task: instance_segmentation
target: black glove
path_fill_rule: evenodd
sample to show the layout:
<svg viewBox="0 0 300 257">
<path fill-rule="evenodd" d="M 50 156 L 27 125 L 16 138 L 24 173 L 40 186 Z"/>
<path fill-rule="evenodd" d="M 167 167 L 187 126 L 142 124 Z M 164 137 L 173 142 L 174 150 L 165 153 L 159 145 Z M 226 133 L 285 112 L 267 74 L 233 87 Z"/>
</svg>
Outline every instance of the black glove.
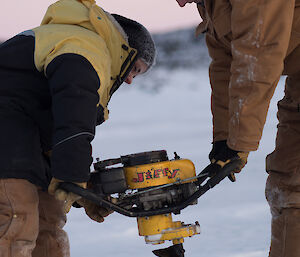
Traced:
<svg viewBox="0 0 300 257">
<path fill-rule="evenodd" d="M 226 140 L 221 140 L 223 141 L 217 141 L 213 143 L 213 146 L 211 151 L 209 154 L 209 158 L 211 162 L 211 164 L 214 164 L 219 166 L 222 168 L 227 164 L 231 162 L 231 161 L 238 160 L 240 161 L 240 163 L 234 171 L 233 169 L 231 175 L 228 176 L 231 181 L 235 181 L 235 178 L 234 173 L 239 173 L 246 164 L 247 163 L 247 159 L 249 152 L 245 152 L 233 150 L 228 147 L 227 144 Z"/>
</svg>

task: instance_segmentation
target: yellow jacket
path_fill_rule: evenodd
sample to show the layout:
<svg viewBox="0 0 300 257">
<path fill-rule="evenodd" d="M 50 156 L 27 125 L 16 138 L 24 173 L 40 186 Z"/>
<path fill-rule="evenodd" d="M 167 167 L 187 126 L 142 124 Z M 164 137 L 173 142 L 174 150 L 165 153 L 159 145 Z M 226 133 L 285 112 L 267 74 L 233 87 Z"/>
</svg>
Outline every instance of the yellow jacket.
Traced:
<svg viewBox="0 0 300 257">
<path fill-rule="evenodd" d="M 35 48 L 34 59 L 36 68 L 40 71 L 45 71 L 49 63 L 57 56 L 67 53 L 73 53 L 78 54 L 84 57 L 92 64 L 98 75 L 100 83 L 98 92 L 100 96 L 100 100 L 99 104 L 104 108 L 105 120 L 108 116 L 107 105 L 113 92 L 118 88 L 124 79 L 135 59 L 137 54 L 136 50 L 129 47 L 126 34 L 111 15 L 95 4 L 95 0 L 60 0 L 49 7 L 42 21 L 41 26 L 33 29 L 35 36 Z"/>
</svg>

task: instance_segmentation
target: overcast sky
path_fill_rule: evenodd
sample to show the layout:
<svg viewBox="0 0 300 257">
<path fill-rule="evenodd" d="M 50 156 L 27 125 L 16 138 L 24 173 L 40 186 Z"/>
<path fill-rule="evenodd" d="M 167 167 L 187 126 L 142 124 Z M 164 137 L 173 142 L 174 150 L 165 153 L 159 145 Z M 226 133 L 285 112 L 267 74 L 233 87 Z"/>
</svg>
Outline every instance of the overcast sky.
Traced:
<svg viewBox="0 0 300 257">
<path fill-rule="evenodd" d="M 190 4 L 183 8 L 180 8 L 175 0 L 153 0 L 149 1 L 143 0 L 98 0 L 97 3 L 99 5 L 107 11 L 113 13 L 118 13 L 136 20 L 145 25 L 151 32 L 163 32 L 184 27 L 195 26 L 200 22 L 200 18 L 196 8 L 195 4 Z M 48 6 L 56 1 L 44 0 L 16 0 L 14 1 L 1 1 L 0 16 L 0 39 L 6 39 L 26 29 L 38 26 Z"/>
</svg>

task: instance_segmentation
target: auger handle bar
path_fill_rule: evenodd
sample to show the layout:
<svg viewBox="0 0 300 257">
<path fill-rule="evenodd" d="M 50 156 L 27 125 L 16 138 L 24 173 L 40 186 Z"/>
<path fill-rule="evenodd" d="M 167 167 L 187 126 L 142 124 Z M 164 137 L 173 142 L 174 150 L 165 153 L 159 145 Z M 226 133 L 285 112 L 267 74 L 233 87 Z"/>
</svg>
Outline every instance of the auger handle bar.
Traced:
<svg viewBox="0 0 300 257">
<path fill-rule="evenodd" d="M 153 210 L 141 210 L 135 207 L 128 210 L 113 203 L 107 200 L 103 199 L 103 196 L 95 194 L 95 193 L 87 189 L 84 189 L 70 182 L 64 182 L 60 184 L 59 188 L 64 190 L 68 192 L 72 192 L 84 198 L 102 206 L 106 208 L 111 209 L 123 215 L 130 217 L 140 217 L 151 216 L 170 213 L 179 213 L 183 209 L 196 200 L 205 193 L 212 188 L 221 182 L 225 178 L 233 172 L 240 164 L 240 160 L 233 160 L 222 168 L 213 176 L 209 178 L 203 186 L 200 185 L 210 176 L 207 171 L 212 167 L 209 165 L 199 174 L 208 174 L 208 175 L 203 177 L 196 182 L 199 186 L 199 189 L 188 198 L 180 203 L 173 206 L 165 207 L 159 209 Z"/>
</svg>

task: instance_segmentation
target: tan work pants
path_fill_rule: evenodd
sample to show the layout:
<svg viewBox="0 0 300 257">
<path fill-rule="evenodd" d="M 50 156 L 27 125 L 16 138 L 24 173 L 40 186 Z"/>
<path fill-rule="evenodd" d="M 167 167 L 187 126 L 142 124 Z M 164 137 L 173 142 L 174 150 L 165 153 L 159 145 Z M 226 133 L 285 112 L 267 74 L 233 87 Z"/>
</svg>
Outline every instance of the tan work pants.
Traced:
<svg viewBox="0 0 300 257">
<path fill-rule="evenodd" d="M 205 8 L 198 4 L 199 12 L 204 22 L 198 26 L 198 33 L 207 30 L 206 40 L 209 53 L 212 59 L 210 67 L 210 79 L 212 90 L 212 107 L 214 131 L 214 141 L 229 139 L 233 143 L 235 139 L 234 134 L 238 135 L 238 139 L 242 139 L 242 130 L 250 129 L 255 135 L 255 126 L 263 124 L 264 113 L 254 113 L 244 116 L 243 124 L 249 124 L 242 129 L 234 131 L 234 127 L 231 127 L 231 134 L 228 130 L 229 113 L 228 109 L 237 107 L 235 100 L 247 99 L 247 95 L 251 90 L 252 100 L 254 91 L 252 87 L 256 84 L 256 91 L 261 93 L 264 97 L 257 95 L 260 99 L 267 101 L 270 97 L 271 87 L 266 91 L 267 83 L 260 83 L 277 80 L 273 75 L 280 70 L 282 51 L 278 47 L 283 47 L 289 42 L 288 48 L 284 62 L 284 75 L 288 75 L 284 99 L 278 103 L 278 114 L 279 124 L 275 151 L 267 157 L 267 169 L 269 176 L 266 187 L 266 196 L 271 208 L 272 216 L 272 229 L 270 257 L 300 257 L 300 0 L 296 0 L 296 6 L 294 10 L 294 18 L 291 30 L 291 34 L 286 36 L 284 41 L 278 38 L 280 34 L 274 27 L 271 18 L 274 10 L 282 5 L 282 1 L 273 1 L 274 9 L 266 13 L 264 22 L 267 29 L 260 29 L 262 24 L 255 19 L 264 13 L 263 9 L 257 7 L 257 15 L 252 15 L 249 21 L 237 11 L 245 6 L 253 5 L 252 1 L 236 1 L 222 0 L 218 1 L 204 0 Z M 239 58 L 241 49 L 246 51 L 251 57 L 256 56 L 262 63 L 255 67 L 254 78 L 251 73 L 249 84 L 245 83 L 249 76 L 249 70 L 253 70 L 249 58 Z M 252 35 L 259 35 L 257 42 L 261 40 L 263 46 L 262 59 L 258 56 L 254 45 L 245 47 L 251 41 Z M 260 120 L 260 124 L 251 125 L 251 115 Z M 250 113 L 259 107 L 253 109 L 243 106 L 244 113 Z M 292 1 L 287 1 L 286 6 L 294 9 Z M 259 24 L 256 32 L 263 32 L 253 34 L 251 29 L 255 29 L 255 24 Z M 290 12 L 285 9 L 281 17 Z M 265 1 L 264 4 L 272 5 L 271 1 Z M 266 108 L 260 102 L 260 110 Z M 287 23 L 290 17 L 282 18 Z M 241 40 L 246 35 L 250 38 Z M 245 142 L 249 139 L 243 138 Z M 284 33 L 289 32 L 288 28 Z M 249 27 L 249 23 L 254 26 Z M 274 62 L 274 67 L 270 66 Z M 243 70 L 243 66 L 248 68 Z M 229 99 L 230 94 L 233 98 Z M 239 84 L 244 86 L 238 87 Z"/>
<path fill-rule="evenodd" d="M 66 217 L 62 211 L 62 203 L 57 200 L 46 192 L 39 190 L 36 186 L 25 180 L 21 179 L 0 179 L 0 257 L 70 257 L 69 244 L 67 234 L 62 229 L 66 222 Z"/>
<path fill-rule="evenodd" d="M 270 257 L 300 257 L 300 75 L 294 75 L 288 77 L 286 81 L 285 92 L 285 96 L 278 104 L 278 118 L 279 122 L 275 148 L 274 152 L 267 156 L 267 170 L 269 174 L 266 187 L 266 196 L 271 208 L 272 218 L 272 232 L 270 253 Z"/>
</svg>

